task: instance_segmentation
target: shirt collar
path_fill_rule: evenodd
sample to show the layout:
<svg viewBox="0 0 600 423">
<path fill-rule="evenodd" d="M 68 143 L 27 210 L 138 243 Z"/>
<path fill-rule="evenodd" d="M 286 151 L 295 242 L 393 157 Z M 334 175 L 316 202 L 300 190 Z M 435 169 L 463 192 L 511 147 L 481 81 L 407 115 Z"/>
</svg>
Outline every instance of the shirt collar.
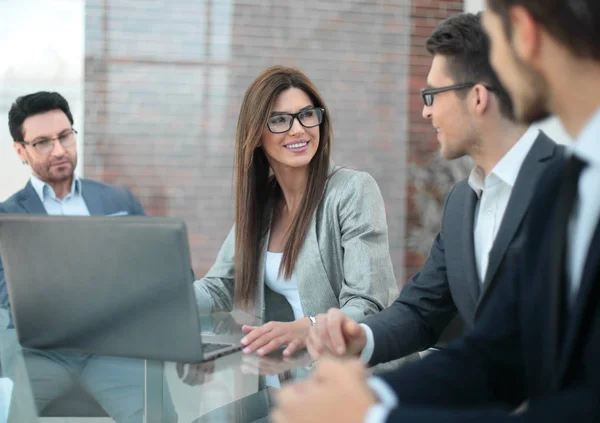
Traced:
<svg viewBox="0 0 600 423">
<path fill-rule="evenodd" d="M 600 133 L 600 109 L 598 109 L 587 123 L 584 128 L 576 138 L 574 143 L 569 147 L 573 154 L 595 166 L 600 166 L 600 144 L 598 141 L 598 136 Z"/>
<path fill-rule="evenodd" d="M 44 201 L 46 196 L 50 196 L 50 198 L 56 199 L 56 195 L 53 189 L 50 185 L 43 181 L 33 174 L 31 176 L 31 183 L 35 191 L 39 197 L 42 202 Z M 74 177 L 69 195 L 81 195 L 82 189 L 80 178 Z"/>
<path fill-rule="evenodd" d="M 539 130 L 536 128 L 530 127 L 517 142 L 502 158 L 491 171 L 491 172 L 511 187 L 515 184 L 520 169 L 525 159 L 539 134 Z"/>
<path fill-rule="evenodd" d="M 484 170 L 478 166 L 474 167 L 469 176 L 468 182 L 479 198 L 487 182 L 489 186 L 490 179 L 501 181 L 512 188 L 515 183 L 521 167 L 526 157 L 539 134 L 539 130 L 535 128 L 530 127 L 494 167 L 488 176 L 484 177 Z"/>
<path fill-rule="evenodd" d="M 473 167 L 468 181 L 469 185 L 475 193 L 479 199 L 487 181 L 488 187 L 491 180 L 501 181 L 512 188 L 515 184 L 519 171 L 539 133 L 537 129 L 530 127 L 503 157 L 499 161 L 486 178 L 484 175 L 483 169 L 478 166 Z"/>
<path fill-rule="evenodd" d="M 484 174 L 483 169 L 476 165 L 472 169 L 468 178 L 468 183 L 473 190 L 476 194 L 479 199 L 484 188 Z"/>
</svg>

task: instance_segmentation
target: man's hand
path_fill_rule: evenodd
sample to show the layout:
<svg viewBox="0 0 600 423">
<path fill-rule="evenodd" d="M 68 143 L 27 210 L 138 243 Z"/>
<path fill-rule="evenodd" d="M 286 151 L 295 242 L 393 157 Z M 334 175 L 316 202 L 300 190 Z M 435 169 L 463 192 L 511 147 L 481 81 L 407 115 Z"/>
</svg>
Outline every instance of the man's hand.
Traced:
<svg viewBox="0 0 600 423">
<path fill-rule="evenodd" d="M 363 423 L 368 410 L 377 402 L 367 385 L 366 380 L 367 375 L 365 368 L 358 360 L 346 361 L 336 361 L 327 358 L 318 364 L 316 371 L 310 379 L 304 382 L 287 386 L 281 389 L 276 398 L 277 405 L 272 414 L 273 423 L 315 423 L 330 422 Z"/>
<path fill-rule="evenodd" d="M 309 334 L 307 341 L 307 348 L 312 357 L 316 360 L 325 355 L 344 356 L 359 356 L 366 344 L 366 334 L 364 328 L 347 316 L 340 310 L 332 308 L 325 314 L 320 314 L 316 316 L 316 325 L 311 328 Z"/>
<path fill-rule="evenodd" d="M 308 334 L 311 323 L 308 318 L 302 318 L 292 322 L 276 322 L 272 321 L 261 326 L 252 326 L 244 325 L 241 330 L 247 334 L 240 342 L 245 346 L 243 351 L 246 355 L 255 351 L 258 355 L 262 356 L 270 353 L 283 345 L 288 345 L 282 354 L 285 356 L 290 356 L 295 352 L 305 347 Z"/>
</svg>

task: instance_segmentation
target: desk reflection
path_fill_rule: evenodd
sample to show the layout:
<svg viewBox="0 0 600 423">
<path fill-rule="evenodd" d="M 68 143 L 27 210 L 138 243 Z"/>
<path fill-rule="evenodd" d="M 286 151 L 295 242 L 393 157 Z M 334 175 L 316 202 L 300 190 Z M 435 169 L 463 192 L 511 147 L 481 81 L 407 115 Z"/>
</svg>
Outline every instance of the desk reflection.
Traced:
<svg viewBox="0 0 600 423">
<path fill-rule="evenodd" d="M 240 351 L 210 361 L 189 363 L 87 354 L 69 351 L 23 349 L 18 345 L 16 335 L 12 329 L 12 342 L 7 344 L 7 330 L 3 334 L 0 346 L 4 376 L 11 378 L 14 382 L 9 421 L 18 423 L 39 421 L 39 417 L 69 416 L 78 417 L 110 417 L 118 422 L 145 422 L 149 423 L 192 422 L 202 423 L 255 422 L 268 421 L 274 384 L 269 384 L 269 378 L 282 385 L 289 380 L 303 379 L 311 373 L 313 361 L 305 349 L 289 357 L 283 357 L 280 350 L 267 356 L 245 355 Z M 253 324 L 256 320 L 251 316 L 232 313 L 201 316 L 201 338 L 210 335 L 239 336 L 243 324 Z"/>
<path fill-rule="evenodd" d="M 35 408 L 35 415 L 42 417 L 99 417 L 108 416 L 118 423 L 143 423 L 145 406 L 145 359 L 114 357 L 67 351 L 30 349 L 19 346 L 13 330 L 8 329 L 3 333 L 1 346 L 3 375 L 13 380 L 13 399 L 17 400 L 25 396 L 31 397 Z M 169 423 L 178 421 L 168 389 L 163 392 L 162 421 Z M 24 371 L 19 371 L 19 362 Z"/>
</svg>

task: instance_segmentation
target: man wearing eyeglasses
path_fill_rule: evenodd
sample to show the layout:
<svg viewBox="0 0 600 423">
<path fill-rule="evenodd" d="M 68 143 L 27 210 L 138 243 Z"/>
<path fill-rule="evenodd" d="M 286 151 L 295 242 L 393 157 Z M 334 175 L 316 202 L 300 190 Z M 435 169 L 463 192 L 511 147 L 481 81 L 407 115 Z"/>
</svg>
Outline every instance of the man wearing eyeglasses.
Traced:
<svg viewBox="0 0 600 423">
<path fill-rule="evenodd" d="M 428 39 L 426 46 L 433 58 L 426 87 L 421 92 L 424 103 L 423 117 L 430 120 L 436 132 L 442 155 L 447 161 L 468 155 L 476 162 L 468 178 L 456 184 L 447 197 L 441 227 L 422 270 L 408 281 L 397 300 L 388 308 L 359 325 L 334 309 L 325 314 L 316 316 L 316 324 L 311 330 L 307 344 L 309 352 L 316 360 L 324 355 L 359 356 L 363 362 L 372 365 L 388 362 L 435 345 L 447 326 L 457 314 L 462 318 L 466 332 L 470 332 L 502 274 L 506 253 L 522 248 L 526 215 L 534 194 L 534 186 L 542 172 L 563 160 L 563 149 L 541 132 L 514 122 L 511 101 L 492 69 L 488 59 L 489 45 L 478 15 L 460 14 L 441 22 Z"/>
<path fill-rule="evenodd" d="M 57 92 L 38 92 L 17 98 L 9 112 L 9 131 L 14 141 L 13 146 L 21 161 L 30 166 L 32 174 L 30 180 L 25 187 L 0 204 L 0 213 L 22 213 L 77 216 L 102 215 L 146 215 L 140 203 L 127 188 L 114 186 L 91 180 L 78 178 L 74 172 L 77 162 L 76 131 L 73 127 L 73 119 L 67 100 Z M 0 307 L 9 308 L 9 300 L 2 265 L 0 260 Z M 11 317 L 9 327 L 13 326 Z"/>
<path fill-rule="evenodd" d="M 57 92 L 38 92 L 17 98 L 9 112 L 9 129 L 14 142 L 14 149 L 23 163 L 30 166 L 32 173 L 31 178 L 25 187 L 0 205 L 0 213 L 20 213 L 77 216 L 104 215 L 146 215 L 141 205 L 128 189 L 77 177 L 74 173 L 77 162 L 76 138 L 77 132 L 73 127 L 73 119 L 67 100 Z M 71 389 L 75 381 L 85 388 L 110 416 L 119 422 L 141 422 L 143 418 L 143 376 L 144 368 L 142 360 L 122 359 L 63 352 L 27 349 L 23 353 L 29 376 L 29 381 L 39 413 L 43 413 L 45 408 Z M 15 381 L 15 389 L 19 389 L 19 381 L 15 373 L 15 358 L 19 348 L 12 319 L 2 263 L 0 259 L 0 307 L 9 314 L 8 328 L 0 328 L 0 355 L 3 373 Z M 174 408 L 166 401 L 167 421 L 175 421 Z"/>
</svg>

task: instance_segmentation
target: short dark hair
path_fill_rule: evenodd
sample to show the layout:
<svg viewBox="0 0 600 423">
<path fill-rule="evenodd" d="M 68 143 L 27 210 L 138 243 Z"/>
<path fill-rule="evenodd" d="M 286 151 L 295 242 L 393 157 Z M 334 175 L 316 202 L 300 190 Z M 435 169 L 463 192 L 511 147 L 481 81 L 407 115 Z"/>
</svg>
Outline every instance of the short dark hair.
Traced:
<svg viewBox="0 0 600 423">
<path fill-rule="evenodd" d="M 15 101 L 12 105 L 9 111 L 9 131 L 14 141 L 23 141 L 24 134 L 22 126 L 24 121 L 29 117 L 38 114 L 54 110 L 62 110 L 73 126 L 73 118 L 67 101 L 63 96 L 56 92 L 51 92 L 41 91 L 35 93 L 19 97 Z"/>
<path fill-rule="evenodd" d="M 600 61 L 600 0 L 579 0 L 575 1 L 561 0 L 488 0 L 489 8 L 501 17 L 507 37 L 511 37 L 512 29 L 509 14 L 510 6 L 521 6 L 528 10 L 534 19 L 547 29 L 548 33 L 555 39 L 564 45 L 578 57 L 589 58 Z"/>
<path fill-rule="evenodd" d="M 456 83 L 472 82 L 485 84 L 494 88 L 494 92 L 499 100 L 501 115 L 513 120 L 513 111 L 512 102 L 508 94 L 500 82 L 490 63 L 489 58 L 490 43 L 481 23 L 481 14 L 461 13 L 450 17 L 440 23 L 426 41 L 426 48 L 431 55 L 441 55 L 448 58 L 448 72 Z"/>
</svg>

